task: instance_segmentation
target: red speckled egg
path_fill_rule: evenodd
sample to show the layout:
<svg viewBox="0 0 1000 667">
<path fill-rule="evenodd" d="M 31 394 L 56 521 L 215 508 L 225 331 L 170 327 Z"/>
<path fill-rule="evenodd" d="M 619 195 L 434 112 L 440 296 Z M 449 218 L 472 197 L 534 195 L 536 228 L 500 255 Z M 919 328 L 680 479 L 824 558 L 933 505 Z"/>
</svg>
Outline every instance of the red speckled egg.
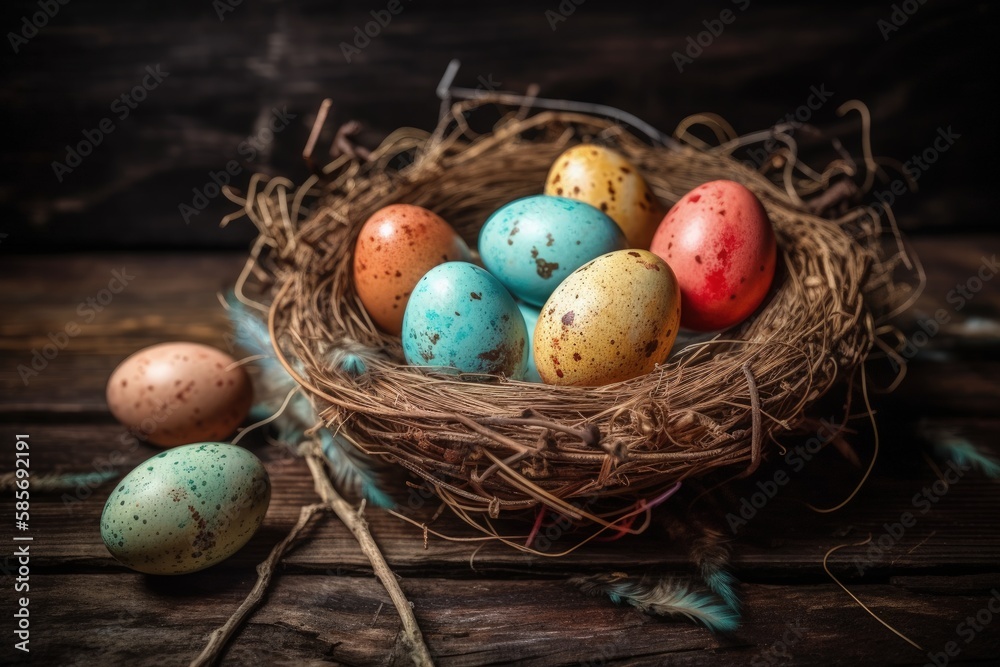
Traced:
<svg viewBox="0 0 1000 667">
<path fill-rule="evenodd" d="M 687 193 L 667 214 L 657 229 L 650 249 L 669 264 L 677 276 L 682 296 L 682 326 L 689 329 L 707 331 L 727 328 L 740 322 L 753 313 L 767 294 L 774 276 L 777 251 L 774 233 L 766 211 L 757 197 L 741 184 L 725 179 L 704 184 Z"/>
<path fill-rule="evenodd" d="M 415 285 L 431 268 L 448 261 L 471 261 L 471 253 L 465 242 L 448 223 L 434 213 L 422 207 L 406 204 L 396 204 L 382 208 L 371 216 L 362 227 L 355 248 L 353 270 L 354 284 L 359 297 L 371 319 L 383 330 L 394 335 L 400 335 L 406 304 Z"/>
<path fill-rule="evenodd" d="M 123 361 L 112 374 L 107 384 L 107 403 L 113 415 L 136 434 L 155 444 L 168 447 L 204 441 L 220 441 L 229 436 L 248 415 L 253 399 L 253 390 L 249 376 L 242 366 L 230 368 L 236 361 L 229 355 L 210 346 L 187 342 L 173 342 L 155 345 L 138 351 Z"/>
</svg>

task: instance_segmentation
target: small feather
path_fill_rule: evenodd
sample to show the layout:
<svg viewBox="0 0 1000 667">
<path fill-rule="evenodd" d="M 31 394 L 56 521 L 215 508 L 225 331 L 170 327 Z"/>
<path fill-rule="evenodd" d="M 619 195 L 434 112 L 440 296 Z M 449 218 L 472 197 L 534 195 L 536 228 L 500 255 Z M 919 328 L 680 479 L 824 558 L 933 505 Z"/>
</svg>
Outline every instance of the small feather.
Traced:
<svg viewBox="0 0 1000 667">
<path fill-rule="evenodd" d="M 376 479 L 368 464 L 368 457 L 340 435 L 335 435 L 325 428 L 319 432 L 321 439 L 323 451 L 337 477 L 336 481 L 341 488 L 348 488 L 360 493 L 371 503 L 381 508 L 392 508 L 395 504 L 390 497 L 379 489 Z"/>
<path fill-rule="evenodd" d="M 74 490 L 84 486 L 94 489 L 117 477 L 119 472 L 113 470 L 106 471 L 94 471 L 81 473 L 47 474 L 36 476 L 32 475 L 31 490 L 42 493 Z M 13 472 L 5 475 L 0 475 L 0 492 L 12 491 L 17 489 L 17 477 Z"/>
<path fill-rule="evenodd" d="M 237 300 L 233 292 L 229 292 L 225 298 L 228 309 L 228 313 L 233 329 L 233 341 L 235 345 L 254 355 L 273 358 L 274 352 L 271 346 L 270 339 L 266 323 L 256 314 L 252 312 L 241 302 Z"/>
<path fill-rule="evenodd" d="M 1000 463 L 990 455 L 982 451 L 970 442 L 964 439 L 956 438 L 949 438 L 936 444 L 934 448 L 936 455 L 945 460 L 951 460 L 961 468 L 975 468 L 991 479 L 1000 479 Z"/>
<path fill-rule="evenodd" d="M 694 521 L 691 527 L 692 531 L 699 531 L 696 537 L 692 539 L 689 553 L 692 560 L 700 569 L 706 585 L 735 611 L 740 611 L 740 602 L 736 587 L 738 581 L 728 570 L 729 565 L 730 549 L 728 538 L 724 533 L 703 521 Z"/>
<path fill-rule="evenodd" d="M 732 609 L 738 613 L 742 604 L 736 589 L 738 582 L 734 575 L 727 570 L 721 569 L 714 569 L 703 565 L 702 570 L 702 575 L 708 587 L 717 595 Z"/>
<path fill-rule="evenodd" d="M 593 595 L 605 594 L 615 603 L 627 602 L 641 611 L 662 616 L 681 617 L 703 625 L 713 633 L 731 633 L 739 627 L 740 616 L 734 609 L 723 603 L 714 595 L 707 591 L 692 590 L 688 583 L 668 578 L 646 579 L 636 580 L 620 573 L 572 578 L 569 582 L 579 587 L 585 593 Z"/>
<path fill-rule="evenodd" d="M 272 416 L 278 411 L 298 384 L 276 357 L 270 341 L 268 329 L 262 319 L 239 302 L 231 292 L 227 299 L 229 315 L 233 325 L 235 345 L 260 358 L 256 363 L 261 372 L 255 376 L 255 392 L 258 402 L 250 411 L 254 419 L 260 421 Z M 341 436 L 334 436 L 329 430 L 321 428 L 316 431 L 334 473 L 335 481 L 342 489 L 357 492 L 375 506 L 388 508 L 394 505 L 392 499 L 380 490 L 369 457 Z M 282 413 L 273 422 L 278 439 L 294 447 L 300 444 L 321 421 L 312 403 L 300 390 L 292 396 Z M 353 375 L 363 374 L 367 368 L 361 353 L 368 349 L 357 344 L 345 345 L 344 349 L 336 349 L 329 355 L 331 363 Z M 298 360 L 290 362 L 297 372 L 303 371 L 302 363 Z"/>
</svg>

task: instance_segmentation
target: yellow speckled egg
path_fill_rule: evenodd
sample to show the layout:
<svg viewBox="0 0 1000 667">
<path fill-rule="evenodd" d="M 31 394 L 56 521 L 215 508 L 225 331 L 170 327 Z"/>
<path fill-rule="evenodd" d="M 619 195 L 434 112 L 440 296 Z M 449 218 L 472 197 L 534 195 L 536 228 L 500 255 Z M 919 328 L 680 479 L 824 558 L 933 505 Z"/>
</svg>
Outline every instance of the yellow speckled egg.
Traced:
<svg viewBox="0 0 1000 667">
<path fill-rule="evenodd" d="M 188 342 L 171 342 L 151 346 L 138 351 L 123 361 L 109 377 L 106 396 L 110 411 L 124 425 L 154 444 L 169 447 L 207 440 L 217 441 L 228 437 L 248 415 L 253 399 L 253 390 L 250 378 L 242 366 L 233 367 L 235 361 L 230 355 L 207 345 Z"/>
<path fill-rule="evenodd" d="M 596 386 L 629 379 L 648 373 L 668 357 L 678 331 L 681 309 L 679 285 L 673 272 L 663 260 L 649 251 L 634 249 L 611 252 L 592 260 L 568 276 L 556 289 L 542 308 L 534 334 L 534 356 L 539 375 L 548 384 L 580 386 Z"/>
<path fill-rule="evenodd" d="M 630 247 L 648 249 L 653 236 L 665 212 L 665 208 L 652 192 L 642 175 L 628 160 L 614 150 L 593 144 L 582 144 L 564 151 L 551 167 L 545 184 L 545 194 L 562 196 L 582 201 L 599 208 L 615 221 L 624 232 Z"/>
</svg>

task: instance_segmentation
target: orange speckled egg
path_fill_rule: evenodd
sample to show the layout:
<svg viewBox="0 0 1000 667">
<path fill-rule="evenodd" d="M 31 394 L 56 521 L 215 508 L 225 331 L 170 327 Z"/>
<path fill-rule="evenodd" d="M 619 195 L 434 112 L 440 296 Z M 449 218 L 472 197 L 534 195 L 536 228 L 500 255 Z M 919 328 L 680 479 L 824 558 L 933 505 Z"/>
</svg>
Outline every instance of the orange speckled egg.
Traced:
<svg viewBox="0 0 1000 667">
<path fill-rule="evenodd" d="M 210 346 L 188 342 L 172 342 L 155 345 L 138 351 L 123 361 L 110 376 L 107 388 L 107 403 L 113 415 L 134 433 L 157 445 L 169 447 L 203 441 L 220 441 L 229 436 L 248 415 L 253 399 L 252 381 L 242 366 L 228 369 L 235 361 L 231 356 Z"/>
<path fill-rule="evenodd" d="M 681 289 L 683 308 L 682 327 L 703 331 L 723 329 L 737 324 L 752 314 L 764 300 L 775 275 L 777 251 L 775 235 L 766 211 L 757 197 L 742 184 L 727 180 L 717 180 L 700 185 L 681 198 L 661 222 L 650 249 L 670 264 L 677 273 Z"/>
<path fill-rule="evenodd" d="M 472 261 L 472 256 L 466 243 L 448 223 L 430 210 L 410 204 L 395 204 L 380 209 L 367 220 L 360 231 L 355 248 L 353 270 L 354 283 L 358 295 L 369 316 L 385 332 L 396 335 L 401 334 L 403 317 L 408 299 L 415 285 L 431 268 L 448 261 Z"/>
<path fill-rule="evenodd" d="M 595 386 L 625 380 L 646 374 L 668 358 L 678 331 L 681 309 L 679 285 L 672 270 L 664 261 L 649 251 L 633 249 L 616 251 L 601 256 L 582 266 L 566 278 L 556 289 L 541 310 L 534 333 L 534 357 L 538 372 L 545 383 L 558 385 Z"/>
<path fill-rule="evenodd" d="M 566 197 L 585 202 L 603 211 L 617 223 L 624 233 L 630 248 L 648 249 L 652 238 L 665 211 L 665 207 L 656 197 L 637 168 L 617 152 L 602 146 L 591 144 L 582 144 L 564 151 L 551 167 L 545 184 L 545 194 Z"/>
</svg>

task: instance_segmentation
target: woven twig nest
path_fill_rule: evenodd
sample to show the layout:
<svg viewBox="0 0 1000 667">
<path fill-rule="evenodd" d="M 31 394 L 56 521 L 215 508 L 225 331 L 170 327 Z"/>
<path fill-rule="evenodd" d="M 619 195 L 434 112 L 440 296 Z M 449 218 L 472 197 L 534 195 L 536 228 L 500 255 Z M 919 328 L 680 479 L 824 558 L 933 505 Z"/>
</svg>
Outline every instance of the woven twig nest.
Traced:
<svg viewBox="0 0 1000 667">
<path fill-rule="evenodd" d="M 455 104 L 433 134 L 399 129 L 369 156 L 343 155 L 295 190 L 287 180 L 254 177 L 244 208 L 262 232 L 246 275 L 255 273 L 269 299 L 269 326 L 280 357 L 317 406 L 328 427 L 344 435 L 364 451 L 400 465 L 422 478 L 463 517 L 545 504 L 571 517 L 607 523 L 609 515 L 586 511 L 595 498 L 645 499 L 681 480 L 727 466 L 749 473 L 774 437 L 802 424 L 811 405 L 840 379 L 855 373 L 873 347 L 875 315 L 891 292 L 891 263 L 879 255 L 880 221 L 872 209 L 856 208 L 834 221 L 812 214 L 804 197 L 821 197 L 828 188 L 830 171 L 820 180 L 801 179 L 789 166 L 773 180 L 730 156 L 737 140 L 713 148 L 697 142 L 668 147 L 644 141 L 609 119 L 578 113 L 511 109 L 488 134 L 475 134 L 466 117 L 494 99 Z M 451 223 L 472 246 L 488 214 L 513 199 L 541 192 L 549 166 L 565 148 L 584 140 L 614 147 L 640 168 L 656 194 L 669 206 L 698 184 L 719 178 L 742 182 L 760 198 L 776 230 L 780 264 L 771 293 L 757 313 L 742 325 L 711 338 L 677 343 L 668 361 L 644 377 L 600 387 L 570 388 L 493 378 L 435 375 L 404 363 L 399 337 L 383 334 L 369 320 L 352 286 L 352 253 L 360 226 L 380 207 L 401 202 L 426 206 Z M 341 363 L 346 358 L 363 361 L 364 372 L 356 374 L 357 364 Z"/>
</svg>

